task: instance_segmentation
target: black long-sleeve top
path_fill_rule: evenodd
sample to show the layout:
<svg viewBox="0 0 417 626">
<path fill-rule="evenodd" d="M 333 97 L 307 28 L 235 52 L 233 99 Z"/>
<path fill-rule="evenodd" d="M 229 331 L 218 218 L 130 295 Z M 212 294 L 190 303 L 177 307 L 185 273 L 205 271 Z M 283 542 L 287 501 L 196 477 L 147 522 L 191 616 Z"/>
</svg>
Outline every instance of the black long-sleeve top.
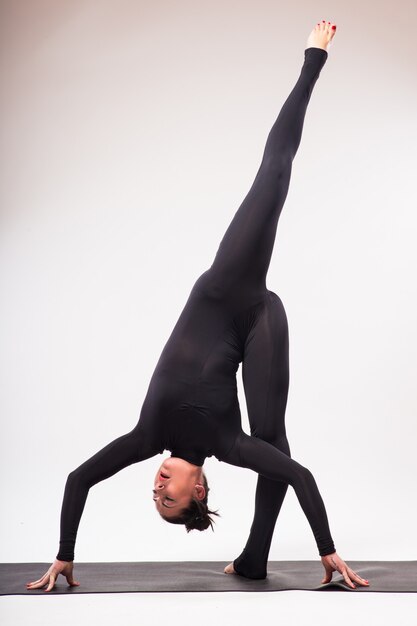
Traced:
<svg viewBox="0 0 417 626">
<path fill-rule="evenodd" d="M 151 379 L 137 425 L 129 432 L 115 439 L 69 474 L 66 484 L 61 513 L 60 547 L 56 559 L 72 562 L 78 527 L 89 490 L 94 485 L 128 466 L 169 450 L 172 456 L 179 457 L 201 467 L 206 457 L 214 456 L 220 461 L 252 470 L 273 480 L 285 481 L 292 486 L 311 527 L 321 556 L 335 552 L 324 504 L 313 476 L 309 470 L 267 442 L 243 432 L 237 391 L 236 373 L 244 357 L 244 347 L 254 310 L 266 294 L 254 291 L 251 298 L 241 302 L 239 292 L 229 293 L 229 298 L 211 282 L 207 271 L 196 281 L 189 298 L 165 346 Z"/>
</svg>

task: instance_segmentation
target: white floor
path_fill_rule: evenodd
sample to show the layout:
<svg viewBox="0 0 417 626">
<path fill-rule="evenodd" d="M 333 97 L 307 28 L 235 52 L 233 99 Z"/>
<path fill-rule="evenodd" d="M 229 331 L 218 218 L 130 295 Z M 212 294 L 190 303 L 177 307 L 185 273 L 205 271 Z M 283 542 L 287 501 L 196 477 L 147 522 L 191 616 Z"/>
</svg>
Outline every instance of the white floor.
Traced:
<svg viewBox="0 0 417 626">
<path fill-rule="evenodd" d="M 62 595 L 50 596 L 5 596 L 0 598 L 0 623 L 4 626 L 34 626 L 49 624 L 80 626 L 94 623 L 100 626 L 156 626 L 166 623 L 172 626 L 221 626 L 229 624 L 242 626 L 268 624 L 291 626 L 312 625 L 331 626 L 417 626 L 417 594 L 404 593 L 400 594 L 377 593 L 285 591 L 276 592 L 167 593 L 80 594 L 68 597 Z"/>
</svg>

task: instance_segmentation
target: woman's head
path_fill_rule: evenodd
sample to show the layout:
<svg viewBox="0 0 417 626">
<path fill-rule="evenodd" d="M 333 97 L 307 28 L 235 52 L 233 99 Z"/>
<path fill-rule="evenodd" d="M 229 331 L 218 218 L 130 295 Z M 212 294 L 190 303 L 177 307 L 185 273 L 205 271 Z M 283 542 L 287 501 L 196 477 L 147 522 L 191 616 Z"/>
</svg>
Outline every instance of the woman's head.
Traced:
<svg viewBox="0 0 417 626">
<path fill-rule="evenodd" d="M 188 533 L 192 529 L 204 530 L 210 526 L 213 530 L 211 515 L 220 515 L 216 512 L 209 510 L 207 503 L 209 489 L 203 467 L 192 464 L 181 458 L 171 456 L 164 460 L 157 472 L 154 481 L 153 497 L 157 510 L 163 519 L 171 523 L 184 524 Z"/>
</svg>

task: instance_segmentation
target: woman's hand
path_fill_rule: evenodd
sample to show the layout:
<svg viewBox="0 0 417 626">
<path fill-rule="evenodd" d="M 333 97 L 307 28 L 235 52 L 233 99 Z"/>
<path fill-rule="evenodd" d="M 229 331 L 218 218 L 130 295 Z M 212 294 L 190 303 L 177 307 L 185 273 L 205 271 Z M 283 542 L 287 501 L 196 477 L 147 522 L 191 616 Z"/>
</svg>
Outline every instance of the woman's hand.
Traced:
<svg viewBox="0 0 417 626">
<path fill-rule="evenodd" d="M 363 578 L 355 572 L 335 553 L 321 557 L 321 560 L 325 569 L 326 573 L 321 582 L 326 584 L 332 580 L 332 572 L 336 570 L 343 575 L 346 583 L 352 588 L 356 588 L 356 585 L 351 581 L 353 580 L 359 584 L 365 586 L 369 586 L 369 581 Z"/>
<path fill-rule="evenodd" d="M 73 575 L 73 561 L 61 561 L 56 559 L 48 570 L 40 579 L 26 584 L 27 589 L 34 589 L 43 587 L 48 585 L 45 591 L 49 592 L 54 587 L 56 580 L 60 574 L 65 576 L 69 585 L 72 586 L 78 586 L 80 583 L 74 580 Z"/>
</svg>

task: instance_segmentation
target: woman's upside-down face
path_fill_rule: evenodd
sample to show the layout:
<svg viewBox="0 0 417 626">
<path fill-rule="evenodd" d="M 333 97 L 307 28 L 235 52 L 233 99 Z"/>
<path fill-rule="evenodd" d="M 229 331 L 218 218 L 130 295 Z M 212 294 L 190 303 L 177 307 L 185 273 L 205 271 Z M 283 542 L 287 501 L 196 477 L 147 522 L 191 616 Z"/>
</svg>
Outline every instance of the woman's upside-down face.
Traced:
<svg viewBox="0 0 417 626">
<path fill-rule="evenodd" d="M 174 517 L 181 514 L 182 510 L 188 508 L 192 498 L 202 500 L 205 496 L 205 489 L 203 485 L 203 467 L 194 465 L 181 458 L 169 456 L 165 459 L 157 471 L 154 481 L 153 498 L 157 511 L 165 517 Z"/>
</svg>

